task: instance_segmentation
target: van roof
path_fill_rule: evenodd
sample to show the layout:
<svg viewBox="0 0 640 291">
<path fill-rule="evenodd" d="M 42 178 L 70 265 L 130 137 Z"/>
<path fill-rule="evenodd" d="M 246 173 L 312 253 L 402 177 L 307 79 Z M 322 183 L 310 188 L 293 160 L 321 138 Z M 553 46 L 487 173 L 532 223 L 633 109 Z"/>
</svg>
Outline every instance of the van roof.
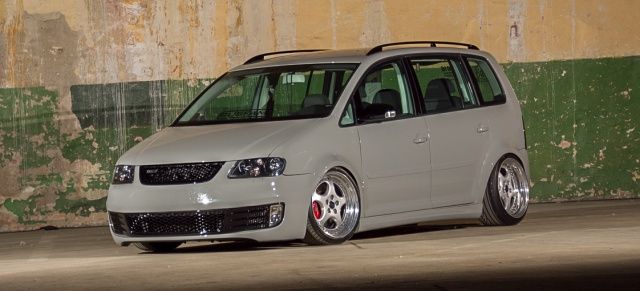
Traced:
<svg viewBox="0 0 640 291">
<path fill-rule="evenodd" d="M 259 55 L 251 58 L 245 64 L 235 67 L 230 71 L 235 71 L 276 66 L 298 65 L 309 64 L 354 63 L 362 63 L 368 59 L 377 59 L 392 56 L 416 54 L 429 53 L 460 53 L 484 55 L 476 46 L 470 44 L 449 42 L 417 41 L 405 42 L 384 44 L 371 48 L 328 50 L 307 50 L 276 52 Z M 465 48 L 450 47 L 451 45 L 456 46 L 464 46 Z M 424 44 L 422 46 L 415 46 L 420 44 Z M 428 43 L 430 46 L 423 46 Z"/>
</svg>

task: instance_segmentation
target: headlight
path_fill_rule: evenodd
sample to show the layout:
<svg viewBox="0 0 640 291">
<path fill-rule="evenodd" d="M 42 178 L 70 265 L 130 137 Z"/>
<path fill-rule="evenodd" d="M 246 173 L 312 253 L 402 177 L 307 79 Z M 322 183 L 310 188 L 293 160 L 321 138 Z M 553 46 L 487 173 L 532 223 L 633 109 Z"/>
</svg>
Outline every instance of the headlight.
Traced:
<svg viewBox="0 0 640 291">
<path fill-rule="evenodd" d="M 134 179 L 135 167 L 136 166 L 126 165 L 116 165 L 114 172 L 112 183 L 113 184 L 127 184 L 132 183 Z"/>
<path fill-rule="evenodd" d="M 261 158 L 242 160 L 238 160 L 228 174 L 228 178 L 239 178 L 262 177 L 280 176 L 284 170 L 286 162 L 283 158 L 273 157 L 271 158 Z"/>
</svg>

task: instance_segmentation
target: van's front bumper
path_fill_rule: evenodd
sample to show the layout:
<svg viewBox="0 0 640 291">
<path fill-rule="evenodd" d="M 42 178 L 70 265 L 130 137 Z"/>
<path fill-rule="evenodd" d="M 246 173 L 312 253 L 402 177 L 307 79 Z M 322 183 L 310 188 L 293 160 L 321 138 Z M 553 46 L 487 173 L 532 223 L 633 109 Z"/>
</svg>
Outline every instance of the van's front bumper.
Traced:
<svg viewBox="0 0 640 291">
<path fill-rule="evenodd" d="M 133 242 L 177 241 L 204 241 L 243 239 L 262 241 L 272 241 L 300 239 L 304 237 L 311 194 L 316 181 L 312 174 L 258 178 L 230 179 L 226 177 L 224 167 L 212 180 L 204 183 L 192 184 L 155 186 L 143 185 L 136 178 L 133 184 L 115 185 L 110 186 L 107 202 L 111 234 L 116 244 L 127 245 Z M 278 207 L 282 208 L 282 220 L 270 216 Z"/>
</svg>

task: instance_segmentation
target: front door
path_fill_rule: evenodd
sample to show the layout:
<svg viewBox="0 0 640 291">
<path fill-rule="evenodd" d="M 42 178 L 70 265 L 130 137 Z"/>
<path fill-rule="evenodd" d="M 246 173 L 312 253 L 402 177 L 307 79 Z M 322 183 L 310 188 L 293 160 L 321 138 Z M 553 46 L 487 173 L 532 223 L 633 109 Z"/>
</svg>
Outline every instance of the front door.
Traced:
<svg viewBox="0 0 640 291">
<path fill-rule="evenodd" d="M 400 62 L 391 62 L 378 66 L 367 74 L 354 96 L 358 126 L 358 132 L 361 144 L 362 168 L 365 178 L 366 196 L 363 200 L 367 210 L 366 216 L 373 216 L 425 209 L 429 207 L 430 174 L 429 145 L 427 140 L 426 125 L 423 119 L 416 114 L 415 103 L 408 86 L 405 72 Z"/>
</svg>

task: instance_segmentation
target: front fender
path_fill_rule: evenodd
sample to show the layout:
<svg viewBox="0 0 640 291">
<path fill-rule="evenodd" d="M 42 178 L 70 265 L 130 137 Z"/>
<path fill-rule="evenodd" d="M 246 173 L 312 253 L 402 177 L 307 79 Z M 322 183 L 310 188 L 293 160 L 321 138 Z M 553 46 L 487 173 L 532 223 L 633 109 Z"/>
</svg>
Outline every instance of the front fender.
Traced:
<svg viewBox="0 0 640 291">
<path fill-rule="evenodd" d="M 285 158 L 287 163 L 284 173 L 286 175 L 313 174 L 322 174 L 326 172 L 327 168 L 335 163 L 341 163 L 352 170 L 357 169 L 361 166 L 360 145 L 357 130 L 353 127 L 348 127 L 340 128 L 337 124 L 333 124 L 332 119 L 327 119 L 317 126 L 309 129 L 308 131 L 301 133 L 294 138 L 285 141 L 276 147 L 270 155 Z"/>
<path fill-rule="evenodd" d="M 271 156 L 285 157 L 287 164 L 283 175 L 295 175 L 310 174 L 314 176 L 316 183 L 320 181 L 324 174 L 332 168 L 341 167 L 348 171 L 352 176 L 356 182 L 361 201 L 366 198 L 366 192 L 364 180 L 360 173 L 362 164 L 360 152 L 360 143 L 357 131 L 354 127 L 347 127 L 341 128 L 336 124 L 329 123 L 324 126 L 319 126 L 303 134 L 297 138 L 283 143 L 272 152 Z"/>
</svg>

